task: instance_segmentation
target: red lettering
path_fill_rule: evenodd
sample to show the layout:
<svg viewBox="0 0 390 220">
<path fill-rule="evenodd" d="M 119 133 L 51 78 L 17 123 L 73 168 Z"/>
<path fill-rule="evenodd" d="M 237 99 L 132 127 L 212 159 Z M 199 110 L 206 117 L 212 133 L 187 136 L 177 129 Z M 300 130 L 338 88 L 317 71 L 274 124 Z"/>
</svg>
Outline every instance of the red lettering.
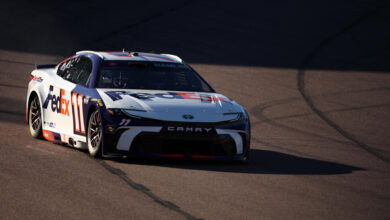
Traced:
<svg viewBox="0 0 390 220">
<path fill-rule="evenodd" d="M 70 100 L 65 100 L 65 113 L 64 114 L 68 116 L 69 116 L 69 106 Z"/>
<path fill-rule="evenodd" d="M 60 93 L 61 97 L 61 114 L 63 114 L 69 116 L 69 106 L 70 100 L 68 100 L 64 98 L 63 97 L 65 93 L 65 92 L 62 88 Z"/>
<path fill-rule="evenodd" d="M 62 88 L 60 91 L 61 103 L 61 114 L 65 114 L 65 110 L 63 106 L 64 106 L 65 100 L 63 97 L 65 92 Z"/>
<path fill-rule="evenodd" d="M 214 98 L 215 97 L 206 95 L 202 95 L 200 96 L 201 100 L 201 101 L 208 102 L 214 102 Z"/>
<path fill-rule="evenodd" d="M 199 100 L 200 100 L 200 96 L 199 96 L 195 93 L 178 93 L 176 94 L 180 96 L 184 99 Z"/>
</svg>

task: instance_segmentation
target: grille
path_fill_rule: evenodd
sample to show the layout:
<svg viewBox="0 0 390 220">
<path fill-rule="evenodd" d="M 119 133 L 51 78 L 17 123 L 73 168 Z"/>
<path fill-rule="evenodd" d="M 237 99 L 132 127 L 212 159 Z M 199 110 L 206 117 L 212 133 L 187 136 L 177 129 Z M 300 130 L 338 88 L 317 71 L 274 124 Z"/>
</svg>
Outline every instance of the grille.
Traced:
<svg viewBox="0 0 390 220">
<path fill-rule="evenodd" d="M 130 154 L 142 153 L 171 154 L 194 155 L 212 155 L 225 156 L 232 155 L 236 154 L 236 148 L 234 140 L 228 135 L 216 135 L 212 136 L 208 135 L 207 136 L 197 135 L 169 135 L 160 133 L 146 132 L 141 132 L 133 141 L 130 150 Z"/>
</svg>

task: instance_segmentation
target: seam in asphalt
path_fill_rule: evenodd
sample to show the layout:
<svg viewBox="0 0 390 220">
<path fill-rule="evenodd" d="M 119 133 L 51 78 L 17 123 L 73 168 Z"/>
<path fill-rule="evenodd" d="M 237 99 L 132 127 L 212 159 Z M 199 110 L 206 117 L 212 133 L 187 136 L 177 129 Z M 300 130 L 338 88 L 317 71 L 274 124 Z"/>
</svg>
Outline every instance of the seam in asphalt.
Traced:
<svg viewBox="0 0 390 220">
<path fill-rule="evenodd" d="M 123 32 L 127 31 L 136 27 L 154 20 L 163 16 L 167 13 L 176 11 L 181 9 L 189 5 L 192 1 L 193 0 L 189 0 L 184 2 L 183 2 L 179 5 L 166 9 L 162 11 L 156 12 L 153 14 L 140 20 L 126 26 L 118 30 L 114 30 L 106 34 L 101 36 L 96 39 L 97 42 L 105 40 L 111 37 L 119 34 Z"/>
<path fill-rule="evenodd" d="M 8 60 L 4 59 L 0 59 L 0 62 L 9 63 L 17 64 L 26 65 L 35 66 L 35 64 L 26 62 L 16 61 Z"/>
<path fill-rule="evenodd" d="M 116 175 L 117 176 L 124 181 L 127 185 L 136 190 L 144 194 L 150 198 L 155 202 L 160 205 L 173 211 L 184 216 L 186 219 L 193 220 L 199 220 L 203 218 L 198 218 L 185 211 L 184 211 L 177 205 L 169 201 L 165 200 L 164 200 L 155 194 L 149 189 L 145 186 L 141 184 L 137 183 L 127 176 L 125 172 L 106 163 L 104 160 L 96 159 L 96 161 L 108 171 L 112 174 Z"/>
<path fill-rule="evenodd" d="M 330 119 L 322 112 L 315 106 L 311 98 L 306 94 L 305 89 L 305 70 L 309 64 L 319 51 L 323 48 L 328 44 L 338 37 L 361 23 L 370 17 L 375 14 L 380 7 L 378 7 L 361 16 L 353 22 L 345 27 L 335 34 L 330 36 L 325 39 L 311 51 L 308 56 L 307 55 L 302 64 L 298 70 L 297 77 L 297 86 L 300 93 L 309 107 L 311 108 L 313 112 L 317 114 L 320 118 L 337 131 L 343 136 L 353 142 L 357 146 L 379 159 L 390 164 L 390 160 L 379 153 L 362 141 L 358 140 L 355 136 L 350 133 L 346 131 L 340 126 Z"/>
<path fill-rule="evenodd" d="M 137 183 L 127 176 L 125 172 L 108 164 L 103 160 L 95 160 L 103 167 L 112 174 L 116 175 L 125 182 L 132 188 L 144 194 L 150 198 L 156 203 L 177 213 L 183 215 L 187 219 L 194 220 L 198 220 L 203 218 L 198 218 L 194 216 L 189 213 L 184 211 L 177 205 L 170 201 L 164 200 L 155 194 L 149 189 L 145 186 L 141 184 Z M 100 36 L 96 41 L 101 41 L 138 26 L 156 19 L 162 16 L 167 12 L 175 11 L 183 8 L 187 6 L 192 1 L 187 1 L 178 6 L 172 7 L 161 12 L 157 12 L 150 16 L 139 21 L 129 25 L 119 30 L 112 31 L 103 36 Z"/>
</svg>

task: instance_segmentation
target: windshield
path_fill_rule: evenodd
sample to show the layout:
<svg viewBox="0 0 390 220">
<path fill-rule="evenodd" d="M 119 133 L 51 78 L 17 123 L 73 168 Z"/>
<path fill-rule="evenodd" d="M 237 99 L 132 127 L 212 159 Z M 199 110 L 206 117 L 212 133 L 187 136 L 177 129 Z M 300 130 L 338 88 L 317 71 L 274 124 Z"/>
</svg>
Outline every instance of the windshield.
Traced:
<svg viewBox="0 0 390 220">
<path fill-rule="evenodd" d="M 99 75 L 96 87 L 99 88 L 109 88 L 132 89 L 157 90 L 187 91 L 202 92 L 214 92 L 212 88 L 193 70 L 188 65 L 179 63 L 155 62 L 135 62 L 113 61 L 109 61 L 102 64 Z"/>
</svg>

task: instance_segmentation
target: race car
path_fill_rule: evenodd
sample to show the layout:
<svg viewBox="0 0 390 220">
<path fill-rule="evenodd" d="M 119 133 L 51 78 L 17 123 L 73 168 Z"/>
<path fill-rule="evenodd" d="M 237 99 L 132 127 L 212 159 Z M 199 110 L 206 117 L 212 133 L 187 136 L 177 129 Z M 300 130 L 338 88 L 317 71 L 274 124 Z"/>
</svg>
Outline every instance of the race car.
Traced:
<svg viewBox="0 0 390 220">
<path fill-rule="evenodd" d="M 59 63 L 39 65 L 31 72 L 26 102 L 26 119 L 31 135 L 36 138 L 44 138 L 52 142 L 65 144 L 82 149 L 87 149 L 92 157 L 113 157 L 120 156 L 210 159 L 230 159 L 244 161 L 249 160 L 250 138 L 250 124 L 248 112 L 234 101 L 218 93 L 189 65 L 176 55 L 134 52 L 107 52 L 81 51 Z"/>
</svg>

